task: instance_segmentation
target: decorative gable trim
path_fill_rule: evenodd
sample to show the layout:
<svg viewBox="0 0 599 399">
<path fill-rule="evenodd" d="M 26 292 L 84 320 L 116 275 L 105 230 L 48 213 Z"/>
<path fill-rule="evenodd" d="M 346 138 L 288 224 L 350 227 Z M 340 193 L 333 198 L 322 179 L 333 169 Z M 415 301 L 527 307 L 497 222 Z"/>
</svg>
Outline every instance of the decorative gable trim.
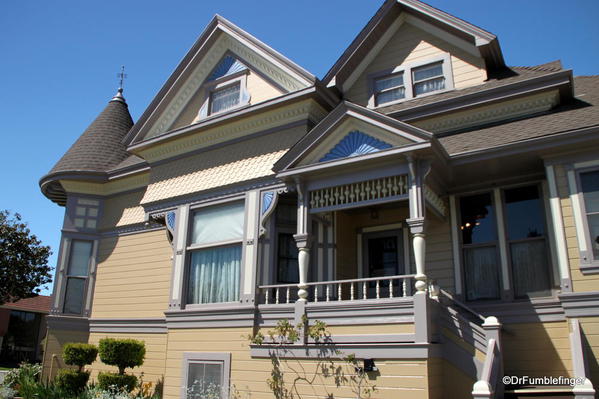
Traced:
<svg viewBox="0 0 599 399">
<path fill-rule="evenodd" d="M 221 61 L 214 69 L 211 75 L 208 77 L 207 81 L 213 81 L 223 77 L 231 75 L 248 69 L 246 65 L 245 65 L 237 59 L 230 55 L 226 55 Z"/>
<path fill-rule="evenodd" d="M 359 131 L 353 131 L 349 133 L 324 156 L 318 162 L 323 162 L 343 158 L 367 154 L 375 152 L 392 147 L 392 145 L 383 141 L 377 139 L 369 135 Z"/>
</svg>

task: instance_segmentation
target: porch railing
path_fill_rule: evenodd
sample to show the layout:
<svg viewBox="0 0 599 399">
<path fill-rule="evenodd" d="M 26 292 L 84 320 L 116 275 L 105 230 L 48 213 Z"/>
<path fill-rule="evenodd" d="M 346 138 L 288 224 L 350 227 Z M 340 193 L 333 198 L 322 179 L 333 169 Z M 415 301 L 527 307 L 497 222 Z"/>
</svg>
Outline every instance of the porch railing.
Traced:
<svg viewBox="0 0 599 399">
<path fill-rule="evenodd" d="M 392 298 L 411 296 L 413 291 L 411 280 L 415 277 L 414 273 L 409 275 L 400 275 L 355 279 L 337 280 L 307 283 L 308 301 L 315 302 L 347 301 Z M 294 302 L 297 298 L 298 284 L 279 284 L 277 285 L 263 285 L 258 287 L 260 294 L 262 304 L 288 304 Z"/>
</svg>

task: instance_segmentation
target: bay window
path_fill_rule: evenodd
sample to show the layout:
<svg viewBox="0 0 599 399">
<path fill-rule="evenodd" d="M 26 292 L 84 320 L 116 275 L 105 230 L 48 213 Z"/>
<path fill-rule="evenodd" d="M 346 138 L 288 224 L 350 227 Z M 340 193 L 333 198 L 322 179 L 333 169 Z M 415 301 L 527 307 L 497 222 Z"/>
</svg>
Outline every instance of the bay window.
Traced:
<svg viewBox="0 0 599 399">
<path fill-rule="evenodd" d="M 188 247 L 189 257 L 187 299 L 187 304 L 198 304 L 224 302 L 234 302 L 239 300 L 240 286 L 240 273 L 242 254 L 242 242 L 244 234 L 244 202 L 240 201 L 232 203 L 207 207 L 198 209 L 192 214 L 190 243 Z"/>
</svg>

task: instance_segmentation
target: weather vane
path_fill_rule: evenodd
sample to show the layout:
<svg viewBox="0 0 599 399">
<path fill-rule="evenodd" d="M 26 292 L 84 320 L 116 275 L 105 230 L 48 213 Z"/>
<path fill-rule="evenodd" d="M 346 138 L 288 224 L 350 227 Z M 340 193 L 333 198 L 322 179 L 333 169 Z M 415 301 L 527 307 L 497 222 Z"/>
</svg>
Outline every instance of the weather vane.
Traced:
<svg viewBox="0 0 599 399">
<path fill-rule="evenodd" d="M 124 64 L 121 68 L 121 70 L 118 74 L 117 72 L 117 78 L 119 78 L 119 89 L 121 89 L 122 91 L 123 87 L 124 79 L 127 78 L 128 75 L 124 73 L 125 69 Z"/>
</svg>

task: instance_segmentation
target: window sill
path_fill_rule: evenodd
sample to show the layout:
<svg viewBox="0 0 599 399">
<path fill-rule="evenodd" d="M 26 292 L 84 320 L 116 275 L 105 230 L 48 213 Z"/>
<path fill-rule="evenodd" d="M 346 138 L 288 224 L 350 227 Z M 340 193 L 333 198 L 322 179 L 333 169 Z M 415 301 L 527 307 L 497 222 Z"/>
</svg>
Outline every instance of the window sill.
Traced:
<svg viewBox="0 0 599 399">
<path fill-rule="evenodd" d="M 166 320 L 168 329 L 188 328 L 229 327 L 246 327 L 254 325 L 255 309 L 255 305 L 251 305 L 234 302 L 222 303 L 195 305 L 193 307 L 180 310 L 171 310 L 165 311 Z"/>
<path fill-rule="evenodd" d="M 556 291 L 555 296 L 541 297 L 530 299 L 521 299 L 510 301 L 496 301 L 484 303 L 480 301 L 474 302 L 467 302 L 468 306 L 485 316 L 495 316 L 503 323 L 517 323 L 546 322 L 561 321 L 565 320 L 565 315 Z"/>
<path fill-rule="evenodd" d="M 448 92 L 455 90 L 456 89 L 452 87 L 423 94 L 417 96 L 393 101 L 380 105 L 373 106 L 369 105 L 368 108 L 375 110 L 383 109 L 390 106 L 407 102 L 418 99 L 424 98 L 429 96 L 436 95 Z"/>
<path fill-rule="evenodd" d="M 599 261 L 595 261 L 586 263 L 581 262 L 580 266 L 580 270 L 583 275 L 588 275 L 599 274 Z"/>
</svg>

